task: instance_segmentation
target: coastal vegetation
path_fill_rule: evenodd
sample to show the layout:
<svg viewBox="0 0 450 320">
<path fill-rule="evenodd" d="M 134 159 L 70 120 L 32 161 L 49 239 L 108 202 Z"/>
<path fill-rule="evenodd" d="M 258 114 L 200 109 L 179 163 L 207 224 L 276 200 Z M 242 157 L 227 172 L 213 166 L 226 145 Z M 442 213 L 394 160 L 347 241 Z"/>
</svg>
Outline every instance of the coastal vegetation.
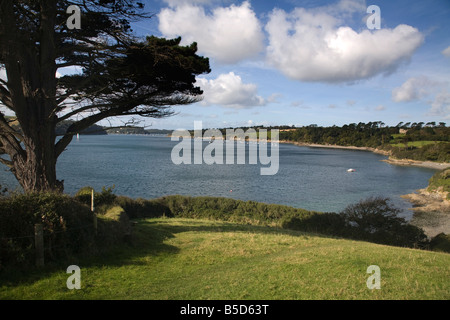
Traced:
<svg viewBox="0 0 450 320">
<path fill-rule="evenodd" d="M 33 228 L 36 223 L 43 224 L 46 250 L 45 255 L 46 261 L 60 261 L 76 255 L 91 254 L 118 243 L 130 235 L 130 220 L 165 217 L 170 218 L 204 219 L 238 224 L 269 227 L 293 230 L 330 236 L 404 247 L 431 249 L 429 240 L 421 229 L 411 225 L 396 215 L 397 209 L 385 198 L 370 198 L 348 207 L 341 213 L 323 213 L 279 205 L 212 197 L 192 197 L 175 195 L 154 199 L 132 199 L 127 197 L 114 195 L 111 188 L 105 188 L 100 192 L 95 192 L 95 216 L 90 207 L 91 187 L 82 188 L 74 197 L 66 195 L 49 193 L 29 194 L 16 194 L 0 197 L 1 210 L 0 217 L 0 268 L 32 264 L 34 255 L 33 246 Z M 94 228 L 94 216 L 98 218 L 98 227 Z"/>
<path fill-rule="evenodd" d="M 345 125 L 341 127 L 336 126 L 328 127 L 319 127 L 315 125 L 306 126 L 301 128 L 293 128 L 290 130 L 284 130 L 280 132 L 280 140 L 295 142 L 314 144 L 365 147 L 386 151 L 392 157 L 396 159 L 407 159 L 423 161 L 450 162 L 450 128 L 443 123 L 436 124 L 432 122 L 426 124 L 422 123 L 405 124 L 400 123 L 396 126 L 386 126 L 380 121 L 363 123 Z"/>
<path fill-rule="evenodd" d="M 448 199 L 446 200 L 450 200 L 450 169 L 448 169 L 437 172 L 430 178 L 428 188 L 427 186 L 427 191 L 432 192 L 440 192 Z"/>
<path fill-rule="evenodd" d="M 174 114 L 172 107 L 199 102 L 203 93 L 195 77 L 211 72 L 208 58 L 197 55 L 197 42 L 184 46 L 180 38 L 167 39 L 151 36 L 139 39 L 131 31 L 131 22 L 146 18 L 142 3 L 126 1 L 62 1 L 3 1 L 0 10 L 0 70 L 9 78 L 0 80 L 0 160 L 14 175 L 25 193 L 10 193 L 0 187 L 0 299 L 63 298 L 164 298 L 216 298 L 291 299 L 314 298 L 448 298 L 448 254 L 430 251 L 449 251 L 448 236 L 442 233 L 429 240 L 423 230 L 398 217 L 398 210 L 385 198 L 369 198 L 349 206 L 341 212 L 316 212 L 278 205 L 211 197 L 168 196 L 156 199 L 135 199 L 114 195 L 112 187 L 94 193 L 91 187 L 83 188 L 73 196 L 65 195 L 63 181 L 57 179 L 56 162 L 76 134 L 139 134 L 168 133 L 135 127 L 108 129 L 98 125 L 99 121 L 115 117 L 137 117 L 164 118 Z M 388 152 L 392 157 L 441 162 L 450 162 L 450 129 L 443 123 L 400 124 L 393 128 L 377 121 L 330 127 L 307 126 L 299 128 L 281 128 L 280 140 L 291 142 L 376 148 Z M 68 264 L 80 264 L 87 274 L 85 291 L 67 291 L 64 286 L 66 274 L 59 271 Z M 370 291 L 365 287 L 366 267 L 375 262 L 388 271 L 383 283 L 390 290 Z M 83 28 L 69 32 L 66 22 L 68 5 L 83 6 Z M 447 192 L 449 173 L 445 171 L 431 179 L 430 190 Z M 42 260 L 36 264 L 38 228 L 42 231 Z M 58 69 L 75 67 L 79 72 L 61 75 Z M 93 195 L 95 207 L 90 203 Z"/>
<path fill-rule="evenodd" d="M 441 121 L 438 125 L 434 122 L 425 123 L 400 123 L 395 126 L 387 126 L 381 121 L 353 123 L 340 126 L 322 127 L 315 124 L 301 127 L 283 126 L 241 127 L 247 139 L 259 139 L 260 129 L 267 129 L 267 139 L 271 140 L 271 129 L 279 129 L 279 141 L 298 144 L 369 148 L 389 155 L 394 159 L 406 159 L 420 161 L 430 161 L 444 163 L 450 162 L 450 127 Z M 225 139 L 227 136 L 227 129 L 234 133 L 235 128 L 213 129 Z M 204 128 L 198 135 L 203 137 L 208 129 Z M 190 135 L 194 137 L 194 131 L 190 130 Z"/>
<path fill-rule="evenodd" d="M 449 300 L 449 254 L 388 246 L 278 228 L 235 223 L 213 220 L 159 217 L 138 219 L 133 228 L 133 239 L 131 243 L 117 245 L 107 252 L 82 259 L 72 259 L 66 263 L 24 273 L 17 271 L 0 274 L 0 299 L 74 299 L 173 300 L 306 300 L 310 299 L 373 300 L 429 300 Z M 81 279 L 80 290 L 67 290 L 66 283 L 69 276 L 66 272 L 68 264 L 75 264 L 81 267 Z M 371 290 L 366 286 L 370 276 L 367 272 L 368 266 L 376 264 L 381 270 L 381 290 Z"/>
<path fill-rule="evenodd" d="M 52 193 L 0 194 L 0 299 L 315 299 L 448 299 L 448 270 L 450 243 L 447 235 L 441 234 L 429 239 L 422 230 L 397 217 L 398 210 L 386 198 L 370 198 L 351 205 L 339 213 L 311 211 L 280 205 L 213 197 L 193 197 L 176 195 L 153 199 L 134 199 L 114 194 L 114 186 L 93 192 L 91 187 L 82 188 L 73 196 Z M 36 223 L 42 224 L 44 229 L 45 267 L 35 267 L 35 257 L 33 229 Z M 383 269 L 382 287 L 390 290 L 370 290 L 366 288 L 367 267 L 375 263 Z M 66 290 L 67 265 L 82 265 L 82 290 Z M 91 210 L 92 192 L 95 200 L 95 214 Z"/>
</svg>

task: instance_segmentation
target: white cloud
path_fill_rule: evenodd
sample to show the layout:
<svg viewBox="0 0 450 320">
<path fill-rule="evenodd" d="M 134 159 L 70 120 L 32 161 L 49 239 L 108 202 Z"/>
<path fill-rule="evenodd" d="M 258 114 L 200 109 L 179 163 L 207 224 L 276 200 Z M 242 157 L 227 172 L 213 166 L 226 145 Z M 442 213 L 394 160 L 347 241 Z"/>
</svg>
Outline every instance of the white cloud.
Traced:
<svg viewBox="0 0 450 320">
<path fill-rule="evenodd" d="M 377 105 L 379 106 L 375 107 L 375 111 L 382 111 L 386 110 L 386 107 L 382 105 Z"/>
<path fill-rule="evenodd" d="M 347 26 L 343 26 L 343 16 L 357 10 L 360 6 L 350 6 L 355 1 L 342 1 L 337 5 L 326 10 L 297 8 L 288 13 L 280 9 L 273 10 L 266 25 L 269 41 L 267 52 L 268 61 L 283 73 L 290 78 L 302 81 L 343 82 L 354 81 L 392 72 L 403 62 L 408 61 L 414 52 L 423 42 L 423 35 L 416 29 L 407 25 L 399 25 L 393 29 L 383 28 L 379 30 L 371 31 L 367 29 L 358 32 Z"/>
<path fill-rule="evenodd" d="M 443 81 L 437 81 L 424 76 L 408 78 L 401 86 L 393 89 L 392 94 L 392 99 L 396 102 L 405 102 L 418 101 L 431 106 L 427 114 L 428 116 L 439 116 L 445 119 L 450 119 L 450 83 Z"/>
<path fill-rule="evenodd" d="M 450 57 L 450 46 L 448 47 L 441 52 L 444 56 L 449 57 Z"/>
<path fill-rule="evenodd" d="M 197 78 L 197 82 L 196 85 L 199 85 L 204 92 L 204 99 L 201 103 L 204 105 L 219 105 L 225 107 L 238 109 L 249 108 L 257 106 L 262 106 L 270 102 L 270 99 L 265 99 L 257 95 L 257 85 L 250 83 L 243 83 L 242 78 L 231 71 L 229 74 L 221 74 L 215 79 L 210 80 L 203 78 Z"/>
<path fill-rule="evenodd" d="M 393 89 L 392 93 L 392 97 L 393 101 L 398 102 L 407 102 L 421 99 L 427 95 L 430 87 L 434 82 L 428 78 L 424 76 L 414 77 L 410 78 L 406 81 L 399 87 Z"/>
<path fill-rule="evenodd" d="M 436 116 L 441 116 L 446 120 L 450 120 L 450 91 L 447 87 L 447 90 L 443 90 L 436 95 L 434 100 L 431 105 L 431 108 L 429 112 L 429 115 Z"/>
<path fill-rule="evenodd" d="M 228 7 L 220 7 L 213 9 L 211 13 L 207 13 L 204 8 L 191 4 L 183 3 L 172 8 L 165 8 L 158 14 L 159 22 L 159 29 L 165 37 L 175 37 L 182 36 L 182 44 L 188 44 L 194 42 L 198 43 L 199 52 L 222 63 L 234 63 L 256 55 L 263 50 L 263 43 L 264 37 L 260 23 L 251 7 L 249 2 L 245 1 L 239 7 L 233 4 Z"/>
</svg>

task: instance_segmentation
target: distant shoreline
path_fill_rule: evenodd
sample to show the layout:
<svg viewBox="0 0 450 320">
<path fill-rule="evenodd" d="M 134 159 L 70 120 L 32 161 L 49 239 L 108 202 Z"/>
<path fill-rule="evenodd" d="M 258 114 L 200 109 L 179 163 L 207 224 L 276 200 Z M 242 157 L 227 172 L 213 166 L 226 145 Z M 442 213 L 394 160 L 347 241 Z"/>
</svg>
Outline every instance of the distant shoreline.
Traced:
<svg viewBox="0 0 450 320">
<path fill-rule="evenodd" d="M 446 163 L 427 161 L 420 161 L 408 159 L 397 159 L 390 157 L 390 153 L 388 151 L 376 148 L 366 147 L 346 146 L 334 145 L 312 144 L 300 142 L 296 142 L 287 140 L 279 141 L 281 143 L 292 144 L 297 146 L 301 146 L 319 148 L 345 149 L 350 150 L 355 150 L 368 151 L 387 156 L 390 158 L 381 160 L 382 161 L 391 164 L 395 165 L 408 166 L 414 166 L 432 169 L 437 170 L 442 170 L 450 168 L 450 163 Z"/>
<path fill-rule="evenodd" d="M 438 170 L 443 170 L 449 168 L 450 168 L 450 163 L 444 163 L 428 161 L 421 161 L 406 159 L 400 159 L 388 158 L 390 159 L 381 160 L 390 164 L 406 166 L 414 166 L 428 168 Z"/>
</svg>

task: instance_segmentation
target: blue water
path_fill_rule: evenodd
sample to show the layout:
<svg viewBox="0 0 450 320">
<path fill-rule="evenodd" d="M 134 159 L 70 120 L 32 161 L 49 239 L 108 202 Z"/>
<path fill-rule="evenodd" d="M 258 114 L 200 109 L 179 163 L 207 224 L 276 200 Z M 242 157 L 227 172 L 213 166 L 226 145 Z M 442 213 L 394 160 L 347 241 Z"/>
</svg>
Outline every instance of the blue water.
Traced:
<svg viewBox="0 0 450 320">
<path fill-rule="evenodd" d="M 428 180 L 435 171 L 430 169 L 392 165 L 381 161 L 385 156 L 363 151 L 321 148 L 301 147 L 288 144 L 279 144 L 279 169 L 277 174 L 264 176 L 259 174 L 262 164 L 244 165 L 232 164 L 186 164 L 174 165 L 171 159 L 172 148 L 177 144 L 166 137 L 130 135 L 109 135 L 107 136 L 81 136 L 79 140 L 74 140 L 60 157 L 57 164 L 58 179 L 63 179 L 66 193 L 73 194 L 83 186 L 91 186 L 98 190 L 115 185 L 114 193 L 131 197 L 154 198 L 166 195 L 217 196 L 238 199 L 281 204 L 318 211 L 338 212 L 348 205 L 371 196 L 386 196 L 391 198 L 396 205 L 407 210 L 411 205 L 399 197 L 427 186 Z M 2 167 L 0 171 L 0 185 L 7 186 L 11 189 L 17 187 L 14 177 Z M 355 172 L 346 172 L 350 168 L 354 168 Z"/>
</svg>

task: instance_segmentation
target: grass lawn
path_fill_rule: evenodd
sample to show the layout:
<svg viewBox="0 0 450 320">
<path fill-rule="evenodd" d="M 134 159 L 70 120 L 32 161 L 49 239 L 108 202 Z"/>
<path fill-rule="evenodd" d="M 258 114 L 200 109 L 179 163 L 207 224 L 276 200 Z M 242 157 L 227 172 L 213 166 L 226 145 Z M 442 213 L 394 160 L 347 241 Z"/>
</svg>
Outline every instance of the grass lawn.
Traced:
<svg viewBox="0 0 450 320">
<path fill-rule="evenodd" d="M 67 266 L 61 267 L 54 266 L 42 272 L 0 274 L 0 299 L 150 299 L 154 300 L 169 299 L 201 300 L 206 299 L 233 300 L 240 299 L 271 300 L 317 299 L 450 299 L 450 254 L 379 245 L 363 242 L 339 239 L 274 228 L 253 226 L 203 220 L 159 218 L 155 219 L 139 220 L 135 227 L 133 244 L 120 246 L 107 254 L 86 260 L 72 262 L 81 268 L 81 290 L 68 290 L 65 283 L 70 274 L 65 273 Z M 371 265 L 378 265 L 381 271 L 381 289 L 368 290 L 366 282 L 370 276 L 366 269 Z"/>
<path fill-rule="evenodd" d="M 426 145 L 440 143 L 438 142 L 443 142 L 441 141 L 412 141 L 408 142 L 408 147 L 413 147 L 420 148 Z M 405 147 L 405 144 L 403 143 L 391 143 L 392 146 L 397 147 Z"/>
</svg>

